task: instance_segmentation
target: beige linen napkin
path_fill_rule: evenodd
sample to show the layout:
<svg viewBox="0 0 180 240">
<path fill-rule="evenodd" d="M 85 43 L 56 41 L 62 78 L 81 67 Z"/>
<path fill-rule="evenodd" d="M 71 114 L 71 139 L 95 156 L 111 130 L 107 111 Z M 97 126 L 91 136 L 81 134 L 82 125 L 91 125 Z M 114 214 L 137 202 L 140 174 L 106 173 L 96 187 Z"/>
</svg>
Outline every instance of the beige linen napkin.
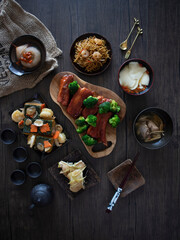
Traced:
<svg viewBox="0 0 180 240">
<path fill-rule="evenodd" d="M 57 60 L 55 58 L 62 54 L 62 52 L 57 46 L 54 38 L 48 29 L 33 15 L 23 10 L 21 6 L 17 2 L 13 0 L 2 0 L 0 3 L 0 97 L 4 96 L 19 90 L 26 88 L 32 88 L 39 82 L 51 71 L 58 66 Z M 40 39 L 44 44 L 47 52 L 46 61 L 43 67 L 31 74 L 19 77 L 11 73 L 8 68 L 9 64 L 9 59 L 8 54 L 10 45 L 13 40 L 18 37 L 27 34 L 33 35 Z"/>
</svg>

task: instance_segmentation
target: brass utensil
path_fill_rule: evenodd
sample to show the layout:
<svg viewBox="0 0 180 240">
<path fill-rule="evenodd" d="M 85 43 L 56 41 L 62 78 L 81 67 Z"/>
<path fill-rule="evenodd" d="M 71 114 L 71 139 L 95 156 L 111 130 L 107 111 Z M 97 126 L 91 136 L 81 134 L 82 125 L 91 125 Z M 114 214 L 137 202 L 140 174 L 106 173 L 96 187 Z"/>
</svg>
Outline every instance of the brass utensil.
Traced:
<svg viewBox="0 0 180 240">
<path fill-rule="evenodd" d="M 132 48 L 136 40 L 140 34 L 143 34 L 143 28 L 142 30 L 139 26 L 138 29 L 138 31 L 136 36 L 131 46 L 128 51 L 127 51 L 125 55 L 125 59 L 128 59 L 131 53 Z"/>
<path fill-rule="evenodd" d="M 127 48 L 127 42 L 133 30 L 136 25 L 139 25 L 139 20 L 135 18 L 134 19 L 134 24 L 129 34 L 128 33 L 128 38 L 127 36 L 126 40 L 123 41 L 120 45 L 120 49 L 122 50 L 126 50 Z"/>
</svg>

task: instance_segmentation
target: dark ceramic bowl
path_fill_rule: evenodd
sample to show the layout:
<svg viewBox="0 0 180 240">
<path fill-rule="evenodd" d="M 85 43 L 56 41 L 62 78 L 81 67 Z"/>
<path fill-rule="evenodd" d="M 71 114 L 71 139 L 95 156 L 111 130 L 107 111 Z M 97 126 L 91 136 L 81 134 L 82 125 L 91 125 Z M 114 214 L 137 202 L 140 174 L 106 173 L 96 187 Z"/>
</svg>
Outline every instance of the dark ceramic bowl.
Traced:
<svg viewBox="0 0 180 240">
<path fill-rule="evenodd" d="M 150 149 L 152 150 L 161 148 L 168 144 L 172 136 L 173 132 L 173 123 L 171 118 L 168 114 L 168 113 L 161 109 L 153 107 L 149 107 L 141 111 L 136 117 L 133 123 L 133 132 L 136 139 L 140 145 L 148 149 Z M 153 113 L 159 116 L 163 122 L 164 126 L 164 135 L 161 139 L 151 142 L 145 142 L 139 138 L 139 137 L 136 133 L 136 122 L 138 121 L 139 117 L 143 115 L 149 114 L 152 113 Z"/>
<path fill-rule="evenodd" d="M 16 134 L 14 130 L 10 129 L 4 129 L 1 133 L 1 140 L 2 140 L 4 144 L 13 144 L 11 143 L 15 142 L 16 138 Z"/>
<path fill-rule="evenodd" d="M 153 74 L 154 76 L 153 71 L 150 65 L 143 60 L 141 59 L 130 59 L 128 60 L 122 64 L 120 68 L 119 67 L 118 76 L 118 82 L 123 91 L 131 95 L 135 96 L 139 96 L 144 94 L 148 92 L 151 88 L 153 84 L 154 81 Z M 146 67 L 146 68 L 149 73 L 150 80 L 149 84 L 144 91 L 142 91 L 138 93 L 133 93 L 125 91 L 121 85 L 119 81 L 119 78 L 120 72 L 124 67 L 130 63 L 131 62 L 138 62 L 140 64 L 144 67 Z"/>
<path fill-rule="evenodd" d="M 27 157 L 27 150 L 23 147 L 17 147 L 13 152 L 13 158 L 16 162 L 20 163 L 26 161 Z"/>
<path fill-rule="evenodd" d="M 94 76 L 100 74 L 106 70 L 110 64 L 111 62 L 112 56 L 112 52 L 111 45 L 108 40 L 104 37 L 96 33 L 87 33 L 78 37 L 73 43 L 71 47 L 70 53 L 70 57 L 73 65 L 76 70 L 81 73 L 90 76 Z M 107 49 L 109 50 L 110 59 L 107 59 L 106 63 L 98 70 L 93 72 L 87 72 L 84 68 L 80 67 L 77 63 L 74 63 L 75 49 L 75 44 L 80 41 L 92 36 L 96 36 L 97 38 L 105 40 Z"/>
<path fill-rule="evenodd" d="M 22 35 L 14 40 L 11 44 L 9 51 L 10 65 L 9 67 L 10 71 L 16 75 L 21 76 L 25 74 L 29 74 L 33 72 L 42 67 L 46 59 L 46 50 L 44 45 L 39 39 L 34 36 L 30 35 Z M 27 68 L 20 64 L 17 64 L 18 58 L 17 60 L 16 53 L 16 47 L 19 46 L 23 45 L 25 44 L 29 44 L 27 45 L 35 47 L 40 51 L 41 55 L 41 59 L 38 65 L 32 68 Z"/>
<path fill-rule="evenodd" d="M 27 175 L 31 177 L 32 178 L 36 178 L 40 176 L 42 172 L 42 170 L 41 165 L 37 162 L 32 162 L 28 164 L 26 170 Z"/>
<path fill-rule="evenodd" d="M 16 185 L 22 185 L 25 181 L 25 174 L 22 170 L 16 169 L 18 170 L 13 171 L 10 178 L 11 178 L 12 183 Z"/>
</svg>

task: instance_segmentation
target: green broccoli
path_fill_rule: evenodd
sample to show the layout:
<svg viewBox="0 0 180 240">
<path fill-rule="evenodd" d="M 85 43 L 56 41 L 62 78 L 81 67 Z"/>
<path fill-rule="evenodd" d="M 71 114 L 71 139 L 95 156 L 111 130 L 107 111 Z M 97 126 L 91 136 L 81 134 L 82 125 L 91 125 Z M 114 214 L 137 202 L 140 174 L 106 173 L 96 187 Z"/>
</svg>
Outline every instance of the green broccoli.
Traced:
<svg viewBox="0 0 180 240">
<path fill-rule="evenodd" d="M 118 115 L 116 114 L 111 118 L 109 120 L 110 125 L 114 128 L 116 128 L 119 123 L 120 123 L 120 119 Z"/>
<path fill-rule="evenodd" d="M 87 146 L 91 146 L 97 143 L 97 140 L 96 140 L 88 135 L 87 134 L 83 136 L 82 139 Z"/>
<path fill-rule="evenodd" d="M 117 111 L 117 114 L 120 110 L 120 106 L 118 106 L 118 103 L 114 100 L 112 100 L 110 104 L 110 110 L 111 112 L 116 113 Z"/>
<path fill-rule="evenodd" d="M 78 126 L 78 128 L 76 130 L 78 134 L 82 133 L 88 129 L 88 125 L 86 124 L 82 126 Z"/>
<path fill-rule="evenodd" d="M 96 127 L 96 125 L 97 117 L 93 115 L 88 115 L 88 116 L 85 120 L 88 124 L 94 127 Z"/>
<path fill-rule="evenodd" d="M 91 96 L 90 96 L 84 100 L 83 103 L 86 108 L 91 108 L 98 102 L 98 98 Z"/>
<path fill-rule="evenodd" d="M 110 102 L 105 102 L 99 105 L 99 112 L 100 114 L 109 112 L 110 110 Z"/>
<path fill-rule="evenodd" d="M 80 86 L 79 85 L 77 82 L 78 81 L 75 81 L 71 82 L 68 86 L 69 90 L 71 95 L 74 95 L 77 91 Z"/>
<path fill-rule="evenodd" d="M 82 116 L 79 117 L 79 118 L 75 120 L 75 124 L 78 126 L 82 126 L 86 124 L 85 118 Z"/>
</svg>

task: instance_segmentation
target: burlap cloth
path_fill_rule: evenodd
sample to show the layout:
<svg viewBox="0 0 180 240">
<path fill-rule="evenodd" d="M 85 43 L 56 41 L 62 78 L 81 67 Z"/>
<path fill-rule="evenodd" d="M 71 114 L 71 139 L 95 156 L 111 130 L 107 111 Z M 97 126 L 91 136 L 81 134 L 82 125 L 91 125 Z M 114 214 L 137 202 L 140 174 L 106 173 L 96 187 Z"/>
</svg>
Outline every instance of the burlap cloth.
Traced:
<svg viewBox="0 0 180 240">
<path fill-rule="evenodd" d="M 29 13 L 23 10 L 21 6 L 16 2 L 12 0 L 2 0 L 0 3 L 0 97 L 4 96 L 19 90 L 26 88 L 32 88 L 39 82 L 51 71 L 58 66 L 57 61 L 55 58 L 56 57 L 63 53 L 57 46 L 55 40 L 52 35 L 49 31 L 36 17 Z M 9 60 L 8 53 L 11 42 L 16 38 L 25 34 L 30 34 L 35 36 L 41 40 L 44 44 L 46 48 L 47 53 L 46 62 L 42 68 L 29 75 L 19 77 L 11 73 L 8 68 L 9 64 Z"/>
</svg>

